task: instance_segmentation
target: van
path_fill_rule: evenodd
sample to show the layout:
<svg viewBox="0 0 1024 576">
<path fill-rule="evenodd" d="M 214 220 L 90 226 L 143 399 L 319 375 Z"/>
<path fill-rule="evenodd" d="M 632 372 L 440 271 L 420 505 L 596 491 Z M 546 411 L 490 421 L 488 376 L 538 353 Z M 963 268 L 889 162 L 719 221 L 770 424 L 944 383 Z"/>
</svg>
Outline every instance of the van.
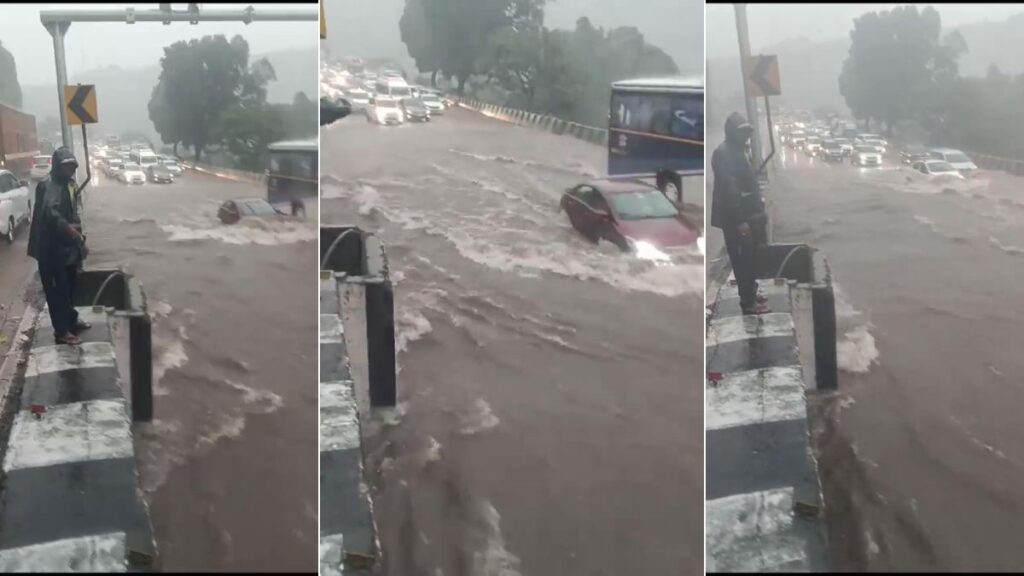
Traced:
<svg viewBox="0 0 1024 576">
<path fill-rule="evenodd" d="M 159 163 L 159 160 L 155 153 L 148 149 L 141 148 L 132 151 L 130 154 L 130 163 L 138 164 L 143 171 L 150 167 Z"/>
<path fill-rule="evenodd" d="M 405 80 L 399 77 L 384 77 L 378 79 L 375 83 L 375 92 L 377 96 L 384 96 L 400 100 L 411 97 L 413 93 Z"/>
</svg>

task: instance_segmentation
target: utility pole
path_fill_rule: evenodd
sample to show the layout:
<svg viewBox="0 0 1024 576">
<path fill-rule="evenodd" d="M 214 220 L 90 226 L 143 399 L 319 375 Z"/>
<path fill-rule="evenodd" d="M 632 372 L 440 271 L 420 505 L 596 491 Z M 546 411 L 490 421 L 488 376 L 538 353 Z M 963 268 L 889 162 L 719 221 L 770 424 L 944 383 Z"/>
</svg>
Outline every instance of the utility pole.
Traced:
<svg viewBox="0 0 1024 576">
<path fill-rule="evenodd" d="M 755 167 L 759 167 L 762 161 L 761 148 L 760 127 L 756 103 L 749 85 L 751 72 L 748 68 L 751 54 L 746 14 L 746 4 L 736 3 L 734 5 L 740 56 L 741 67 L 743 79 L 744 96 L 748 121 L 753 127 L 754 131 L 751 141 L 753 159 Z"/>
</svg>

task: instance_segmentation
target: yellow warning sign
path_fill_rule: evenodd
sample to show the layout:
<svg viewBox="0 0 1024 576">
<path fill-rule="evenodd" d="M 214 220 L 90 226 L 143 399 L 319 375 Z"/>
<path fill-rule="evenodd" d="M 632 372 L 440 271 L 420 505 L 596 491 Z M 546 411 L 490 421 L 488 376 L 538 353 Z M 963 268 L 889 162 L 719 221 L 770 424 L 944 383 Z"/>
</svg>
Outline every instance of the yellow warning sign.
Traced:
<svg viewBox="0 0 1024 576">
<path fill-rule="evenodd" d="M 70 125 L 98 123 L 97 103 L 94 85 L 80 85 L 64 86 L 64 100 L 67 119 Z"/>
</svg>

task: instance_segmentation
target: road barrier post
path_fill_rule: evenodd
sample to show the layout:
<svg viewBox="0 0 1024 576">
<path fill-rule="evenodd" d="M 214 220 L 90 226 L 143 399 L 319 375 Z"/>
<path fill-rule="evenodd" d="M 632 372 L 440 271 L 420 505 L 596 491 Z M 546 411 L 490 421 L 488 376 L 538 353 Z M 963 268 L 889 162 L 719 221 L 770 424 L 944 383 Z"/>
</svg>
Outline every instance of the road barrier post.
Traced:
<svg viewBox="0 0 1024 576">
<path fill-rule="evenodd" d="M 365 286 L 365 293 L 367 328 L 369 387 L 371 407 L 394 407 L 397 403 L 395 334 L 394 317 L 394 296 L 391 282 L 385 278 L 369 279 Z"/>
<path fill-rule="evenodd" d="M 147 313 L 129 315 L 129 337 L 132 417 L 134 422 L 151 422 L 153 417 L 153 397 L 152 382 L 153 378 L 152 361 L 152 321 Z"/>
</svg>

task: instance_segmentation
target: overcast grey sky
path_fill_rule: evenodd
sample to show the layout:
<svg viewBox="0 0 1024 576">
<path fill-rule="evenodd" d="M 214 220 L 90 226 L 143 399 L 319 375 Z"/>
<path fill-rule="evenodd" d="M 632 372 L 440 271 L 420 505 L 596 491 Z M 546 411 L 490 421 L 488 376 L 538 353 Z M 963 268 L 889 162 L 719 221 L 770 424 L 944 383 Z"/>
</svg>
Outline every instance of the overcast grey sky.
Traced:
<svg viewBox="0 0 1024 576">
<path fill-rule="evenodd" d="M 749 4 L 747 9 L 751 48 L 755 53 L 764 47 L 786 39 L 804 37 L 811 40 L 824 40 L 847 37 L 852 27 L 853 19 L 866 12 L 884 10 L 904 4 L 881 4 L 775 4 L 771 5 Z M 707 5 L 707 49 L 709 58 L 730 57 L 738 53 L 733 5 L 729 4 Z M 1014 14 L 1024 12 L 1024 4 L 934 4 L 934 8 L 940 13 L 944 27 L 987 21 L 1002 21 Z M 929 4 L 918 4 L 922 7 Z"/>
<path fill-rule="evenodd" d="M 124 68 L 138 68 L 157 64 L 165 47 L 175 42 L 212 34 L 224 34 L 229 37 L 239 33 L 246 38 L 253 54 L 296 48 L 316 49 L 319 39 L 318 25 L 316 21 L 304 22 L 256 22 L 252 24 L 214 22 L 191 25 L 186 22 L 177 22 L 167 26 L 160 23 L 73 23 L 65 37 L 68 74 L 114 65 Z M 130 5 L 140 9 L 155 9 L 159 4 L 0 4 L 0 41 L 15 59 L 21 86 L 55 83 L 55 72 L 51 37 L 40 23 L 39 12 L 43 9 L 122 9 Z M 256 4 L 255 10 L 287 8 L 317 11 L 316 4 Z M 210 9 L 244 8 L 247 4 L 209 4 Z M 184 9 L 187 4 L 171 4 L 176 9 Z"/>
</svg>

